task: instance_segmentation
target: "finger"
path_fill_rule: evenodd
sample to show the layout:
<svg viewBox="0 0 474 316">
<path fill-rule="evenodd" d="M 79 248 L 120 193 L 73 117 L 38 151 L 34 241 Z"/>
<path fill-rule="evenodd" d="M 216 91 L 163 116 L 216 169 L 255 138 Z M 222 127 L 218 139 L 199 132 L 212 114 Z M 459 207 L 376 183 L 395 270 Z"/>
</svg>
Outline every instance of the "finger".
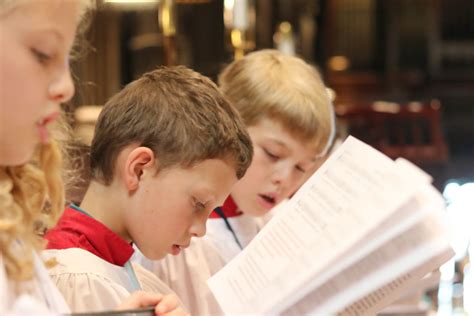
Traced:
<svg viewBox="0 0 474 316">
<path fill-rule="evenodd" d="M 163 295 L 161 294 L 148 293 L 143 291 L 134 292 L 119 305 L 116 309 L 118 310 L 131 309 L 151 306 L 155 306 L 163 299 Z"/>
<path fill-rule="evenodd" d="M 157 305 L 155 309 L 158 315 L 161 315 L 169 312 L 173 310 L 178 308 L 179 304 L 179 301 L 176 295 L 170 294 L 166 295 L 163 296 L 163 297 Z"/>
<path fill-rule="evenodd" d="M 185 312 L 182 308 L 179 307 L 164 314 L 160 314 L 159 316 L 190 316 L 189 314 Z"/>
<path fill-rule="evenodd" d="M 152 293 L 150 293 L 141 291 L 139 292 L 135 292 L 136 294 L 136 300 L 139 305 L 139 307 L 143 307 L 154 306 L 158 304 L 162 300 L 164 296 L 162 294 Z"/>
</svg>

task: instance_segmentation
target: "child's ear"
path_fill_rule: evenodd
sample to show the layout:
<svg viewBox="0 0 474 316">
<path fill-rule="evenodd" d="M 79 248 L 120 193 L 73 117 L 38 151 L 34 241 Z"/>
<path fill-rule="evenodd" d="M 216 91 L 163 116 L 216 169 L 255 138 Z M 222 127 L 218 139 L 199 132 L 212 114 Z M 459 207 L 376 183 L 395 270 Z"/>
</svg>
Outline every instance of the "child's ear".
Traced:
<svg viewBox="0 0 474 316">
<path fill-rule="evenodd" d="M 155 163 L 155 156 L 153 152 L 150 148 L 146 147 L 137 147 L 128 154 L 125 166 L 125 182 L 127 187 L 131 192 L 137 189 L 141 178 L 145 169 L 149 167 L 153 167 Z"/>
</svg>

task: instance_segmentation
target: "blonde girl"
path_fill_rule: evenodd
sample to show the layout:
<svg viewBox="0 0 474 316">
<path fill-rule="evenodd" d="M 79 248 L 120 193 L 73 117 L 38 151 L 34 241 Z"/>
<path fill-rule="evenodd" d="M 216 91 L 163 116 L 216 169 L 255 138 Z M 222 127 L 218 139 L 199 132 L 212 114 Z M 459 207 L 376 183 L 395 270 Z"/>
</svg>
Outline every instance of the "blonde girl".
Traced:
<svg viewBox="0 0 474 316">
<path fill-rule="evenodd" d="M 50 139 L 49 126 L 60 114 L 60 104 L 69 100 L 74 95 L 74 87 L 71 77 L 68 60 L 78 27 L 87 9 L 92 6 L 91 0 L 0 0 L 0 278 L 0 315 L 19 314 L 30 314 L 65 313 L 69 310 L 62 297 L 50 280 L 38 254 L 44 244 L 37 234 L 37 228 L 54 224 L 63 209 L 64 192 L 61 177 L 61 154 L 55 142 Z M 122 304 L 123 309 L 151 305 L 165 305 L 164 311 L 176 314 L 174 298 L 138 293 Z"/>
</svg>

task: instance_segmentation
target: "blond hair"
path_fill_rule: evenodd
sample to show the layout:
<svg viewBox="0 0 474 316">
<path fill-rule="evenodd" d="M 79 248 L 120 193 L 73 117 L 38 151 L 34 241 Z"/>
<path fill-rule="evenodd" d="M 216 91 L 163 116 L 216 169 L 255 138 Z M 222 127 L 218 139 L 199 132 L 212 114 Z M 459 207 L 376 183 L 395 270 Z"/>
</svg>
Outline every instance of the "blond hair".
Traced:
<svg viewBox="0 0 474 316">
<path fill-rule="evenodd" d="M 73 43 L 73 47 L 70 53 L 69 59 L 73 61 L 78 59 L 86 53 L 90 47 L 85 39 L 84 35 L 89 26 L 89 25 L 92 20 L 92 15 L 96 6 L 96 0 L 78 0 L 80 5 L 78 6 L 79 11 L 77 15 L 78 23 L 76 31 L 76 37 Z M 36 0 L 0 0 L 0 19 L 4 16 L 9 14 L 16 9 L 29 3 Z M 68 1 L 70 0 L 63 0 Z"/>
<path fill-rule="evenodd" d="M 321 155 L 325 154 L 332 142 L 335 129 L 334 110 L 323 82 L 317 70 L 301 59 L 293 56 L 287 55 L 275 50 L 261 50 L 247 55 L 242 59 L 234 61 L 223 70 L 218 79 L 220 87 L 224 93 L 238 110 L 247 126 L 253 126 L 265 117 L 277 121 L 292 135 L 298 139 L 313 144 Z"/>
<path fill-rule="evenodd" d="M 13 10 L 14 9 L 20 7 L 20 6 L 36 0 L 0 0 L 0 16 L 3 15 L 7 14 Z M 96 0 L 79 0 L 81 5 L 80 7 L 80 11 L 78 16 L 79 20 L 83 21 L 84 20 L 83 16 L 88 13 L 92 11 L 91 9 L 95 8 Z"/>
<path fill-rule="evenodd" d="M 238 179 L 243 176 L 251 161 L 253 152 L 251 141 L 245 126 L 238 113 L 229 103 L 214 83 L 208 78 L 183 66 L 177 67 L 161 67 L 144 75 L 128 85 L 108 101 L 103 108 L 96 124 L 94 137 L 92 142 L 90 158 L 92 179 L 107 184 L 113 180 L 115 162 L 120 152 L 125 146 L 135 143 L 151 149 L 159 161 L 159 170 L 174 165 L 188 167 L 207 159 L 222 159 L 234 164 Z"/>
<path fill-rule="evenodd" d="M 61 175 L 61 156 L 59 148 L 54 141 L 49 144 L 39 146 L 31 162 L 21 166 L 0 167 L 0 247 L 8 276 L 14 280 L 18 281 L 31 279 L 33 275 L 33 265 L 32 250 L 42 250 L 44 243 L 37 233 L 39 227 L 52 227 L 62 212 L 64 205 L 64 196 Z"/>
<path fill-rule="evenodd" d="M 29 163 L 19 166 L 0 166 L 0 252 L 3 258 L 8 277 L 15 281 L 21 281 L 33 279 L 34 274 L 33 251 L 40 251 L 44 246 L 44 242 L 39 235 L 40 230 L 53 226 L 62 212 L 64 205 L 64 190 L 61 171 L 62 163 L 60 146 L 53 139 L 49 144 L 38 145 Z M 0 0 L 0 19 L 6 16 L 19 7 L 33 0 Z M 94 4 L 94 0 L 81 0 L 79 18 L 84 22 L 84 16 Z"/>
</svg>

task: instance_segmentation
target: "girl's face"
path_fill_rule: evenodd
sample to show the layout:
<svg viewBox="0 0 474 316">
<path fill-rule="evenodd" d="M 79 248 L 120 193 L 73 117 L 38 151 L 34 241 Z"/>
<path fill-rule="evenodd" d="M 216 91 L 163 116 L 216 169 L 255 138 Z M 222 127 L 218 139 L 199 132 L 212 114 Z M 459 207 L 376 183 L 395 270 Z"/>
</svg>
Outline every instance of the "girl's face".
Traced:
<svg viewBox="0 0 474 316">
<path fill-rule="evenodd" d="M 254 148 L 254 154 L 252 162 L 244 177 L 232 189 L 231 195 L 241 211 L 251 216 L 262 216 L 280 202 L 294 193 L 308 176 L 308 172 L 315 169 L 317 149 L 311 144 L 300 141 L 287 132 L 280 123 L 270 119 L 264 119 L 254 125 L 247 128 L 252 140 Z"/>
<path fill-rule="evenodd" d="M 48 136 L 46 125 L 57 117 L 60 103 L 67 101 L 74 95 L 74 88 L 68 64 L 68 57 L 74 38 L 80 10 L 80 0 L 36 0 L 21 2 L 8 12 L 0 12 L 0 165 L 16 165 L 28 162 L 38 142 L 48 143 Z"/>
</svg>

